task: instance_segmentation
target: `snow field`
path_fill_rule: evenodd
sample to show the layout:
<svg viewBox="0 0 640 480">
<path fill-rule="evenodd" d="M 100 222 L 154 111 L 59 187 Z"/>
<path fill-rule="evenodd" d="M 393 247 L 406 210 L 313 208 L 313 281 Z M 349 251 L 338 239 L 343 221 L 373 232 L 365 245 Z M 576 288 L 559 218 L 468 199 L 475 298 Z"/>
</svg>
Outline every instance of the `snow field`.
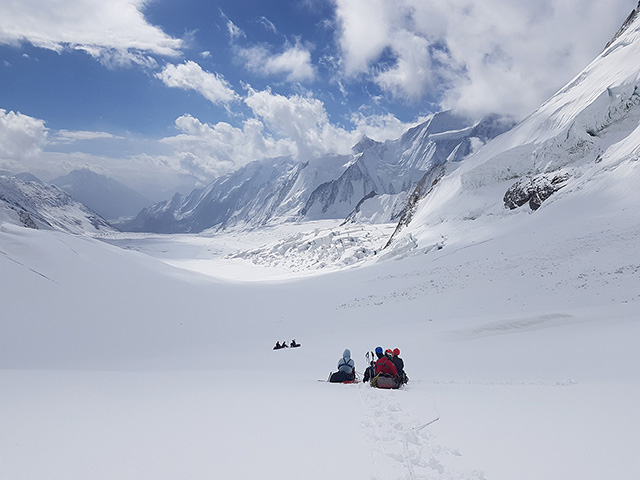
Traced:
<svg viewBox="0 0 640 480">
<path fill-rule="evenodd" d="M 636 245 L 639 223 L 622 202 L 617 214 L 601 215 L 597 198 L 583 211 L 580 198 L 562 200 L 570 215 L 553 203 L 545 207 L 547 215 L 515 213 L 496 219 L 441 224 L 432 235 L 444 239 L 442 250 L 422 249 L 432 241 L 419 236 L 414 253 L 324 275 L 269 269 L 226 256 L 235 238 L 177 237 L 126 238 L 128 249 L 144 251 L 172 264 L 191 254 L 207 266 L 196 272 L 178 269 L 143 255 L 82 238 L 3 225 L 0 230 L 3 320 L 0 341 L 0 469 L 12 479 L 65 479 L 251 478 L 474 479 L 633 479 L 640 474 L 633 452 L 638 451 L 638 357 L 640 282 Z M 334 385 L 316 381 L 327 378 L 345 347 L 351 348 L 358 372 L 365 368 L 364 353 L 378 345 L 401 348 L 411 382 L 401 391 L 375 391 L 364 385 Z M 264 234 L 245 235 L 246 250 L 266 244 Z M 276 339 L 303 343 L 300 349 L 271 350 Z M 243 274 L 252 281 L 226 280 L 235 265 Z"/>
</svg>

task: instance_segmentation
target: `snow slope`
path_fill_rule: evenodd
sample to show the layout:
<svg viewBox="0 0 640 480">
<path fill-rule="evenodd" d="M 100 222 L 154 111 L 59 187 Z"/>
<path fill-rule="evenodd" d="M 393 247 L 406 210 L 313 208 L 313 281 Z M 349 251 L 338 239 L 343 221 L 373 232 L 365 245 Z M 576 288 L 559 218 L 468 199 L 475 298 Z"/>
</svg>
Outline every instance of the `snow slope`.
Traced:
<svg viewBox="0 0 640 480">
<path fill-rule="evenodd" d="M 208 275 L 165 265 L 188 248 L 217 259 L 222 274 L 234 265 L 247 272 L 264 268 L 225 256 L 235 239 L 191 237 L 163 237 L 156 253 L 165 263 L 140 253 L 53 231 L 28 230 L 5 223 L 0 227 L 0 301 L 3 306 L 0 341 L 0 470 L 10 479 L 282 478 L 443 479 L 634 479 L 640 474 L 635 454 L 640 446 L 637 407 L 639 401 L 640 267 L 637 252 L 640 218 L 628 203 L 583 203 L 574 197 L 550 205 L 546 216 L 518 212 L 506 221 L 484 217 L 444 248 L 385 261 L 370 260 L 360 268 L 305 278 L 253 281 L 226 280 L 207 265 Z M 377 345 L 401 348 L 411 382 L 401 391 L 375 391 L 364 385 L 331 385 L 323 382 L 346 346 L 352 350 L 358 371 L 364 369 L 364 353 Z M 303 345 L 300 349 L 272 351 L 274 341 L 295 339 Z M 267 238 L 256 230 L 243 241 L 258 246 Z M 143 249 L 157 237 L 143 236 L 127 240 Z"/>
</svg>

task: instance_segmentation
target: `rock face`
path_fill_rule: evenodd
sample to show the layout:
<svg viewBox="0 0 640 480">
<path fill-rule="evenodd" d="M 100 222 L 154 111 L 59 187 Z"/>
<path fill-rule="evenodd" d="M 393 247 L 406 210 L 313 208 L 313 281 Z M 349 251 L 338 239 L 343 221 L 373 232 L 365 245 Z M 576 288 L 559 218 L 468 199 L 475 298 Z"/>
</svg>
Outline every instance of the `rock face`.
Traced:
<svg viewBox="0 0 640 480">
<path fill-rule="evenodd" d="M 76 234 L 93 234 L 117 231 L 110 224 L 99 215 L 57 187 L 46 184 L 34 178 L 29 177 L 31 181 L 23 181 L 18 178 L 9 176 L 0 176 L 0 214 L 8 221 L 22 225 L 29 228 L 42 228 L 55 229 Z"/>
<path fill-rule="evenodd" d="M 539 175 L 533 178 L 520 180 L 507 190 L 503 199 L 505 207 L 511 209 L 515 209 L 528 203 L 531 210 L 537 210 L 542 204 L 547 199 L 554 193 L 564 187 L 570 178 L 570 173 L 558 173 L 556 174 L 545 174 Z"/>
<path fill-rule="evenodd" d="M 438 168 L 425 173 L 416 187 L 409 197 L 401 212 L 399 220 L 395 230 L 383 248 L 389 247 L 404 228 L 410 224 L 421 200 L 426 197 L 433 188 L 444 175 L 446 171 L 444 164 Z"/>
<path fill-rule="evenodd" d="M 399 139 L 382 143 L 365 137 L 354 146 L 352 155 L 336 155 L 297 161 L 289 157 L 254 162 L 235 172 L 218 179 L 203 189 L 195 190 L 188 195 L 177 195 L 169 201 L 161 202 L 143 210 L 135 219 L 123 226 L 125 230 L 163 233 L 198 232 L 212 227 L 220 229 L 238 225 L 256 226 L 271 223 L 325 219 L 344 219 L 358 207 L 360 213 L 358 220 L 370 221 L 374 218 L 389 222 L 389 215 L 380 215 L 379 208 L 402 209 L 392 204 L 399 199 L 404 201 L 425 173 L 447 162 L 458 162 L 467 157 L 474 149 L 512 126 L 510 121 L 493 115 L 469 126 L 468 120 L 448 112 L 441 112 L 430 117 L 423 123 L 409 130 Z M 379 202 L 378 195 L 393 201 Z M 362 219 L 364 210 L 371 214 Z M 377 201 L 377 208 L 368 208 Z M 365 207 L 366 200 L 373 201 Z"/>
</svg>

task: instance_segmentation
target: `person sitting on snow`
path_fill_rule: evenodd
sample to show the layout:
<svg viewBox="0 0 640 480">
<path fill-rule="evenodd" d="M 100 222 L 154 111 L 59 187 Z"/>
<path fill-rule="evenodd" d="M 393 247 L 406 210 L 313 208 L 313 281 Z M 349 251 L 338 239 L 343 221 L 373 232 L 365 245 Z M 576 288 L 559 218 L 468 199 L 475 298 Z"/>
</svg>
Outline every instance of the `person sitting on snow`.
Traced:
<svg viewBox="0 0 640 480">
<path fill-rule="evenodd" d="M 376 355 L 378 359 L 375 364 L 375 377 L 371 379 L 370 386 L 378 388 L 398 388 L 399 385 L 397 377 L 397 369 L 393 363 L 383 351 L 382 347 L 378 346 L 375 350 Z"/>
<path fill-rule="evenodd" d="M 342 356 L 339 360 L 337 365 L 338 367 L 338 371 L 332 374 L 330 378 L 330 382 L 338 382 L 353 381 L 355 378 L 355 362 L 351 357 L 351 353 L 349 349 L 345 349 Z"/>
<path fill-rule="evenodd" d="M 392 363 L 396 366 L 399 383 L 403 384 L 408 382 L 408 378 L 404 370 L 404 362 L 399 356 L 401 351 L 397 348 L 395 348 L 392 353 L 392 357 L 391 359 Z"/>
<path fill-rule="evenodd" d="M 375 364 L 374 366 L 375 361 L 375 357 L 373 352 L 367 352 L 366 357 L 367 361 L 369 361 L 369 365 L 365 370 L 364 375 L 363 382 L 368 382 L 373 379 L 376 375 L 375 370 Z"/>
<path fill-rule="evenodd" d="M 384 374 L 389 375 L 396 378 L 398 373 L 397 369 L 393 363 L 388 356 L 383 353 L 382 347 L 378 346 L 375 350 L 376 355 L 378 359 L 375 364 L 375 374 Z"/>
</svg>

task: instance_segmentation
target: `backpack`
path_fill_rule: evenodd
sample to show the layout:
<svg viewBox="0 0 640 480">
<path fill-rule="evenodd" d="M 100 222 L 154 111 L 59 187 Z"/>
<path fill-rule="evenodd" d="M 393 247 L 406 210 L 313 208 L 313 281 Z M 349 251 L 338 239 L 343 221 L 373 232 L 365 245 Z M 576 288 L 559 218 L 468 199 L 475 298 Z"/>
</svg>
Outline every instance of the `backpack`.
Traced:
<svg viewBox="0 0 640 480">
<path fill-rule="evenodd" d="M 349 374 L 343 371 L 339 371 L 335 372 L 330 375 L 329 382 L 334 383 L 339 383 L 350 382 L 354 381 L 355 377 L 354 374 Z"/>
<path fill-rule="evenodd" d="M 380 373 L 371 379 L 370 386 L 383 389 L 395 389 L 399 388 L 399 386 L 396 378 L 388 374 Z"/>
</svg>

